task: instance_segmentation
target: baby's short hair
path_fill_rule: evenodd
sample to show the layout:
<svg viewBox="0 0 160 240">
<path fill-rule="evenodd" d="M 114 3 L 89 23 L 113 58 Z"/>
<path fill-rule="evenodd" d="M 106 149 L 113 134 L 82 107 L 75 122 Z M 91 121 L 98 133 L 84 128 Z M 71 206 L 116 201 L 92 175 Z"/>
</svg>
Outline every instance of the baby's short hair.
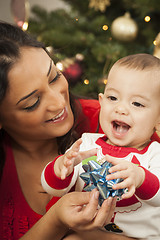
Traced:
<svg viewBox="0 0 160 240">
<path fill-rule="evenodd" d="M 133 69 L 133 68 L 137 70 L 145 70 L 153 68 L 156 69 L 160 70 L 160 59 L 152 55 L 144 53 L 139 53 L 141 54 L 137 54 L 129 55 L 118 60 L 115 64 L 116 65 L 126 66 L 127 67 Z"/>
</svg>

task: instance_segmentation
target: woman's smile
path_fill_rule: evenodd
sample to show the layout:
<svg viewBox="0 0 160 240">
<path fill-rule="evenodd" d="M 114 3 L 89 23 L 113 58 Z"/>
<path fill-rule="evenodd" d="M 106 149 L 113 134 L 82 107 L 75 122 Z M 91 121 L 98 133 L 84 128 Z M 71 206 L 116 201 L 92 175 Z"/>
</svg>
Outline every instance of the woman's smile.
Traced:
<svg viewBox="0 0 160 240">
<path fill-rule="evenodd" d="M 51 122 L 58 123 L 66 119 L 68 115 L 66 108 L 66 106 L 63 110 L 54 117 L 46 121 L 47 122 Z"/>
</svg>

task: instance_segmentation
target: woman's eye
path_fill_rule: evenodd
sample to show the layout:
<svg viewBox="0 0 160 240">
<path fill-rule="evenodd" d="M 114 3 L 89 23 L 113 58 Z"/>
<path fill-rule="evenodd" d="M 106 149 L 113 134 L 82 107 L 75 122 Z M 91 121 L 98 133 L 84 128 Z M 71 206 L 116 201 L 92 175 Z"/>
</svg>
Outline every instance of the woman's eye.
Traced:
<svg viewBox="0 0 160 240">
<path fill-rule="evenodd" d="M 30 106 L 28 106 L 22 109 L 28 111 L 33 111 L 34 110 L 39 106 L 40 102 L 40 98 L 39 96 L 35 103 Z"/>
<path fill-rule="evenodd" d="M 57 72 L 56 77 L 52 79 L 49 83 L 50 84 L 54 82 L 59 79 L 59 78 L 62 74 L 59 72 Z"/>
<path fill-rule="evenodd" d="M 133 102 L 132 104 L 137 107 L 144 107 L 144 105 L 138 102 Z"/>
<path fill-rule="evenodd" d="M 118 99 L 114 96 L 108 96 L 107 98 L 112 101 L 116 101 Z"/>
</svg>

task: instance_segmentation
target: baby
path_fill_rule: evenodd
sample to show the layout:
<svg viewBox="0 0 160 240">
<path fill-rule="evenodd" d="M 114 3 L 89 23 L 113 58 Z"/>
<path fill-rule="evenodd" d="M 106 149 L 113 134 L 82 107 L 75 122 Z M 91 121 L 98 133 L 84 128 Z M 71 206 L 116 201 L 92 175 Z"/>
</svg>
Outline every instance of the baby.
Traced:
<svg viewBox="0 0 160 240">
<path fill-rule="evenodd" d="M 112 67 L 108 76 L 108 81 L 105 88 L 104 94 L 99 93 L 99 101 L 101 106 L 99 120 L 104 134 L 88 133 L 83 134 L 81 139 L 77 140 L 73 145 L 66 153 L 47 165 L 42 174 L 42 184 L 44 188 L 55 196 L 61 196 L 72 189 L 73 185 L 75 190 L 82 190 L 84 185 L 83 181 L 79 178 L 79 174 L 83 171 L 81 162 L 87 150 L 97 149 L 97 161 L 102 162 L 106 160 L 114 165 L 109 170 L 111 174 L 107 175 L 106 180 L 121 178 L 124 180 L 117 184 L 113 185 L 113 190 L 126 188 L 129 190 L 123 194 L 121 200 L 117 201 L 115 213 L 112 220 L 119 228 L 122 235 L 143 239 L 160 239 L 160 229 L 159 225 L 160 221 L 160 146 L 158 142 L 152 140 L 152 136 L 155 131 L 160 131 L 160 59 L 148 54 L 135 54 L 123 58 L 117 61 Z"/>
</svg>

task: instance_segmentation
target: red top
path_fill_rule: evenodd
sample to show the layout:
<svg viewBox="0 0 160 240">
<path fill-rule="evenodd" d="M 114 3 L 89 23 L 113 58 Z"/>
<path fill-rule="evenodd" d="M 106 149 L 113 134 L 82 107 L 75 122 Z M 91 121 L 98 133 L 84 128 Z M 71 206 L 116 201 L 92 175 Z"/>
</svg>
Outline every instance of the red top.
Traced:
<svg viewBox="0 0 160 240">
<path fill-rule="evenodd" d="M 33 211 L 28 204 L 25 199 L 20 186 L 15 165 L 14 157 L 13 156 L 12 149 L 8 141 L 5 145 L 6 145 L 6 160 L 0 185 L 0 239 L 7 240 L 16 240 L 23 236 L 42 216 Z M 97 128 L 98 123 L 98 119 L 100 106 L 97 100 L 80 100 L 82 108 L 82 112 L 80 112 L 78 117 L 79 123 L 77 128 L 79 133 L 88 132 L 95 132 Z M 54 198 L 46 207 L 46 209 L 58 199 Z M 83 118 L 85 114 L 86 118 Z"/>
</svg>

